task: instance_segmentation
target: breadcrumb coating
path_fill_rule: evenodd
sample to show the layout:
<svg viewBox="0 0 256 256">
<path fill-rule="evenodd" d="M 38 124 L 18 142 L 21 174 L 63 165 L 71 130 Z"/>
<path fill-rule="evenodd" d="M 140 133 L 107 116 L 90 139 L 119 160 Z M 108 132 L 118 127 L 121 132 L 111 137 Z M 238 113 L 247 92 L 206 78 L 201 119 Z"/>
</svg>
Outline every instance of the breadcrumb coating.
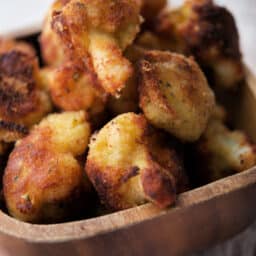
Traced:
<svg viewBox="0 0 256 256">
<path fill-rule="evenodd" d="M 167 146 L 164 138 L 148 124 L 144 116 L 131 113 L 127 113 L 118 116 L 101 129 L 98 133 L 93 136 L 90 143 L 88 156 L 86 164 L 86 171 L 90 179 L 97 191 L 103 203 L 109 208 L 115 210 L 119 210 L 137 206 L 149 201 L 163 208 L 171 205 L 175 202 L 177 185 L 183 175 L 183 171 L 181 163 L 175 151 Z"/>
<path fill-rule="evenodd" d="M 213 110 L 215 103 L 215 99 L 214 94 L 210 88 L 204 75 L 196 63 L 191 58 L 186 58 L 182 55 L 159 51 L 151 51 L 146 53 L 144 58 L 140 63 L 139 67 L 140 75 L 140 106 L 146 117 L 152 125 L 165 130 L 181 140 L 187 142 L 191 142 L 195 141 L 201 136 L 205 129 Z"/>
<path fill-rule="evenodd" d="M 161 13 L 155 23 L 155 31 L 164 38 L 172 42 L 173 50 L 188 55 L 188 56 L 193 55 L 202 67 L 211 72 L 214 84 L 221 88 L 228 89 L 236 87 L 239 82 L 243 80 L 244 74 L 239 45 L 239 37 L 235 21 L 231 13 L 226 9 L 217 5 L 211 0 L 187 0 L 181 8 Z"/>
<path fill-rule="evenodd" d="M 47 114 L 51 111 L 51 103 L 47 93 L 42 89 L 40 87 L 40 82 L 38 61 L 32 48 L 26 44 L 13 41 L 9 41 L 8 46 L 1 47 L 1 42 L 0 45 L 0 64 L 0 111 L 1 130 L 0 139 L 9 142 L 13 141 L 25 134 L 25 130 L 37 123 Z"/>
<path fill-rule="evenodd" d="M 197 167 L 200 175 L 204 181 L 208 182 L 216 180 L 238 172 L 244 171 L 256 165 L 256 147 L 244 132 L 237 130 L 230 130 L 225 124 L 226 115 L 225 111 L 222 107 L 218 106 L 208 125 L 206 130 L 200 139 L 196 144 L 196 157 L 200 162 Z"/>
<path fill-rule="evenodd" d="M 119 1 L 109 0 L 72 0 L 60 10 L 53 13 L 52 20 L 52 27 L 62 41 L 66 49 L 69 54 L 70 58 L 78 58 L 82 60 L 95 71 L 104 90 L 113 95 L 117 95 L 122 89 L 129 78 L 133 73 L 133 69 L 131 63 L 123 56 L 123 52 L 134 40 L 140 28 L 141 19 L 139 13 L 139 7 L 135 0 L 123 0 Z"/>
<path fill-rule="evenodd" d="M 75 211 L 81 203 L 86 205 L 86 195 L 82 202 L 81 197 L 83 192 L 91 188 L 85 186 L 82 163 L 77 158 L 84 153 L 88 145 L 90 134 L 90 127 L 85 112 L 81 111 L 79 112 L 67 112 L 60 114 L 53 114 L 42 120 L 40 124 L 33 129 L 29 135 L 17 142 L 15 147 L 10 156 L 5 170 L 3 184 L 6 203 L 9 213 L 16 218 L 25 221 L 35 223 L 44 223 L 62 221 Z"/>
</svg>

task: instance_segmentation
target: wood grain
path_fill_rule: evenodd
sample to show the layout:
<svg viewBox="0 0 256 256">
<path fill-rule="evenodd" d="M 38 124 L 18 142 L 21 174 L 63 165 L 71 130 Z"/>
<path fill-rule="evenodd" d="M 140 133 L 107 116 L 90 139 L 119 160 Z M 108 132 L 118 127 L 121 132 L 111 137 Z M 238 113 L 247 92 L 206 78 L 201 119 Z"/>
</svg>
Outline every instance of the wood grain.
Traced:
<svg viewBox="0 0 256 256">
<path fill-rule="evenodd" d="M 49 255 L 89 255 L 105 255 L 105 252 L 111 252 L 110 255 L 162 255 L 167 252 L 171 255 L 185 254 L 194 250 L 198 250 L 231 236 L 244 229 L 253 220 L 256 210 L 252 211 L 248 210 L 254 200 L 254 196 L 256 192 L 256 168 L 211 184 L 207 186 L 182 194 L 179 198 L 177 203 L 177 207 L 161 214 L 160 216 L 140 223 L 136 225 L 129 225 L 125 228 L 119 229 L 120 226 L 138 219 L 137 214 L 142 218 L 148 218 L 148 213 L 154 211 L 150 205 L 117 213 L 113 215 L 105 216 L 97 220 L 88 220 L 74 223 L 46 226 L 32 225 L 19 222 L 2 214 L 0 215 L 1 227 L 2 232 L 11 234 L 11 236 L 1 235 L 4 249 L 15 255 L 23 256 L 28 255 L 34 256 Z M 106 230 L 99 232 L 99 227 L 104 228 L 108 227 L 114 231 L 106 233 Z M 28 241 L 14 238 L 24 238 Z"/>
<path fill-rule="evenodd" d="M 13 255 L 23 256 L 28 255 L 34 256 L 49 255 L 90 255 L 103 255 L 107 252 L 113 255 L 166 255 L 166 253 L 173 255 L 182 255 L 208 247 L 213 244 L 224 240 L 240 232 L 253 222 L 256 215 L 256 208 L 251 206 L 255 204 L 256 184 L 256 168 L 226 178 L 197 189 L 179 195 L 176 207 L 165 211 L 161 211 L 149 203 L 143 206 L 88 220 L 52 225 L 34 225 L 17 221 L 0 211 L 0 240 L 2 244 L 1 249 Z M 248 129 L 249 135 L 253 135 L 256 128 L 256 119 L 252 119 L 256 102 L 255 79 L 249 71 L 247 72 L 248 82 L 241 97 L 242 104 L 239 104 L 238 123 Z"/>
<path fill-rule="evenodd" d="M 154 217 L 159 214 L 159 210 L 154 208 L 150 205 L 120 213 L 120 222 L 117 222 L 118 215 L 112 216 L 105 224 L 107 216 L 101 219 L 100 223 L 106 228 L 112 226 L 112 230 L 128 224 L 127 228 L 106 233 L 106 230 L 101 233 L 96 225 L 97 220 L 90 220 L 91 226 L 84 230 L 84 224 L 79 228 L 73 227 L 82 223 L 77 222 L 70 224 L 68 228 L 62 227 L 62 236 L 57 237 L 61 241 L 55 244 L 59 226 L 54 226 L 45 232 L 48 227 L 34 227 L 30 233 L 25 235 L 28 241 L 14 238 L 23 236 L 31 227 L 26 228 L 0 213 L 1 226 L 5 226 L 4 232 L 13 236 L 0 234 L 0 256 L 34 256 L 49 255 L 60 256 L 70 255 L 74 256 L 89 255 L 171 255 L 179 253 L 185 253 L 194 249 L 200 250 L 239 232 L 252 222 L 256 215 L 255 210 L 255 181 L 252 185 L 247 184 L 244 189 L 238 189 L 232 193 L 225 193 L 209 200 L 201 198 L 200 202 L 185 206 L 192 194 L 181 195 L 179 199 L 179 206 L 175 209 L 162 213 L 160 217 Z M 241 35 L 245 59 L 256 73 L 256 54 L 254 46 L 256 40 L 254 18 L 256 14 L 256 4 L 254 0 L 237 1 L 217 0 L 223 4 L 227 4 L 236 15 Z M 204 252 L 200 251 L 197 255 L 255 255 L 256 229 L 256 223 L 243 234 L 236 237 L 231 241 Z M 245 87 L 241 94 L 241 102 L 237 102 L 241 107 L 239 111 L 240 126 L 247 129 L 256 140 L 256 118 L 255 111 L 256 107 L 255 92 L 255 79 L 252 75 L 248 74 L 249 87 Z M 255 169 L 244 173 L 247 177 L 255 179 Z M 49 243 L 42 243 L 42 239 L 36 239 L 40 231 Z M 67 242 L 68 238 L 74 231 L 78 239 Z M 135 225 L 133 223 L 145 218 L 145 211 L 149 220 Z M 212 192 L 212 183 L 207 193 L 201 191 L 204 197 Z M 93 237 L 92 232 L 103 234 Z M 225 184 L 223 189 L 228 189 L 230 184 Z M 6 217 L 11 226 L 5 225 Z M 218 187 L 217 191 L 223 193 L 222 189 Z M 238 184 L 236 180 L 232 182 Z M 79 235 L 84 236 L 79 239 Z M 191 193 L 200 193 L 198 191 Z"/>
</svg>

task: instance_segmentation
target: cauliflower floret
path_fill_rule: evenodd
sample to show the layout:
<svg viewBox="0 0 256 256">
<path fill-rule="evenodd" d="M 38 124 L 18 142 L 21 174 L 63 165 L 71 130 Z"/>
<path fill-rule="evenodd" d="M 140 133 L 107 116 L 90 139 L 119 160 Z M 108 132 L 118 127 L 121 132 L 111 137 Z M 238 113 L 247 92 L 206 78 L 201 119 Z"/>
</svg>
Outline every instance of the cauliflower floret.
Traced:
<svg viewBox="0 0 256 256">
<path fill-rule="evenodd" d="M 27 135 L 29 131 L 29 129 L 25 126 L 14 122 L 10 122 L 2 120 L 0 120 L 0 141 L 4 143 L 10 143 L 14 142 Z"/>
<path fill-rule="evenodd" d="M 132 64 L 123 56 L 123 52 L 133 41 L 139 31 L 141 21 L 139 13 L 139 7 L 135 0 L 123 0 L 119 1 L 109 0 L 72 0 L 59 11 L 54 11 L 52 19 L 52 24 L 53 28 L 57 33 L 69 52 L 70 58 L 79 58 L 84 61 L 86 65 L 94 69 L 103 88 L 109 93 L 117 96 L 133 72 Z"/>
<path fill-rule="evenodd" d="M 234 88 L 244 77 L 243 67 L 241 59 L 241 55 L 239 47 L 239 37 L 235 21 L 231 13 L 225 8 L 215 5 L 212 0 L 187 0 L 181 8 L 179 9 L 168 12 L 162 13 L 155 23 L 155 30 L 158 34 L 176 45 L 175 51 L 188 55 L 188 56 L 193 55 L 202 67 L 209 71 L 211 71 L 213 80 L 216 86 L 220 86 L 222 88 Z"/>
<path fill-rule="evenodd" d="M 83 192 L 90 190 L 89 185 L 85 186 L 83 168 L 77 157 L 84 153 L 88 144 L 90 133 L 90 127 L 86 119 L 85 111 L 79 112 L 68 112 L 60 114 L 53 114 L 44 119 L 39 125 L 34 128 L 28 136 L 17 142 L 15 147 L 9 158 L 4 175 L 4 194 L 8 210 L 11 215 L 21 220 L 34 223 L 44 223 L 60 221 L 64 220 L 68 217 L 76 214 L 75 210 L 81 205 L 80 198 Z M 86 196 L 83 203 L 86 204 Z"/>
<path fill-rule="evenodd" d="M 144 116 L 131 113 L 126 113 L 119 116 L 112 120 L 96 134 L 92 138 L 90 143 L 88 156 L 86 164 L 86 171 L 89 178 L 95 187 L 103 203 L 109 208 L 115 210 L 120 210 L 140 205 L 148 201 L 152 202 L 160 207 L 167 207 L 175 202 L 177 185 L 183 175 L 183 171 L 182 166 L 174 150 L 166 146 L 166 140 L 148 124 Z"/>
<path fill-rule="evenodd" d="M 6 142 L 15 141 L 18 134 L 22 135 L 26 129 L 38 122 L 48 113 L 51 111 L 51 103 L 47 93 L 40 88 L 40 82 L 38 62 L 36 56 L 29 51 L 30 47 L 24 44 L 20 48 L 20 44 L 13 42 L 12 49 L 11 47 L 7 49 L 0 54 L 0 104 L 0 128 L 1 130 L 0 141 L 8 139 Z"/>
<path fill-rule="evenodd" d="M 48 12 L 43 25 L 42 32 L 40 36 L 40 43 L 42 56 L 45 63 L 46 64 L 52 66 L 58 66 L 64 62 L 67 58 L 67 56 L 65 52 L 65 48 L 62 43 L 58 36 L 52 28 L 52 15 L 54 12 L 62 10 L 62 8 L 71 0 L 56 0 L 53 4 Z"/>
<path fill-rule="evenodd" d="M 78 61 L 76 62 L 68 62 L 56 69 L 48 70 L 48 84 L 51 97 L 55 105 L 62 110 L 67 111 L 74 111 L 85 110 L 91 117 L 96 116 L 101 113 L 105 110 L 106 95 L 101 88 L 97 81 L 97 77 L 84 68 L 83 64 Z"/>
<path fill-rule="evenodd" d="M 109 108 L 111 114 L 114 116 L 124 113 L 133 112 L 137 112 L 139 108 L 139 104 L 138 85 L 138 73 L 136 67 L 135 69 L 134 75 L 130 77 L 125 86 L 121 92 L 119 97 L 117 98 L 114 96 L 110 96 L 108 102 L 108 110 Z M 126 51 L 125 54 L 126 58 L 132 63 L 135 68 L 136 64 L 143 56 L 145 52 L 146 51 L 142 48 L 135 45 L 131 45 Z"/>
<path fill-rule="evenodd" d="M 213 181 L 234 173 L 243 171 L 253 167 L 256 163 L 256 146 L 252 144 L 245 133 L 241 131 L 228 129 L 224 123 L 226 116 L 225 110 L 222 107 L 218 106 L 215 111 L 215 112 L 210 121 L 206 130 L 198 142 L 197 142 L 195 147 L 198 161 L 197 167 L 200 177 L 206 182 Z"/>
<path fill-rule="evenodd" d="M 209 87 L 206 79 L 199 67 L 194 61 L 181 55 L 158 51 L 150 51 L 145 54 L 144 59 L 140 61 L 139 69 L 140 75 L 140 106 L 149 122 L 155 126 L 165 130 L 183 141 L 191 142 L 197 140 L 201 135 L 205 129 L 213 110 L 215 103 L 215 98 L 213 92 Z"/>
</svg>

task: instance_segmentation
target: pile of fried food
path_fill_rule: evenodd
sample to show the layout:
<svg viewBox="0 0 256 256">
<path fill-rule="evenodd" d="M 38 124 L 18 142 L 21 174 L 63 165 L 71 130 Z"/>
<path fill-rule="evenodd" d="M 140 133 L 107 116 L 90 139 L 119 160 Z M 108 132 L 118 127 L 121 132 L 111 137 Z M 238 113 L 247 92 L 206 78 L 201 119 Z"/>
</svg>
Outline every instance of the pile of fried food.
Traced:
<svg viewBox="0 0 256 256">
<path fill-rule="evenodd" d="M 227 112 L 218 102 L 218 92 L 230 92 L 243 85 L 244 73 L 239 46 L 239 39 L 235 22 L 229 11 L 210 0 L 187 0 L 177 9 L 167 8 L 166 0 L 56 0 L 48 12 L 40 38 L 41 52 L 44 65 L 40 66 L 36 52 L 28 43 L 6 39 L 0 39 L 0 147 L 3 175 L 3 192 L 6 208 L 11 215 L 20 220 L 35 223 L 54 223 L 128 208 L 151 202 L 161 208 L 175 205 L 176 195 L 191 188 L 189 176 L 203 177 L 205 183 L 245 170 L 255 165 L 256 161 L 255 147 L 243 132 L 230 129 L 227 124 Z M 186 163 L 186 154 L 192 155 L 196 166 L 196 172 L 190 163 Z"/>
</svg>

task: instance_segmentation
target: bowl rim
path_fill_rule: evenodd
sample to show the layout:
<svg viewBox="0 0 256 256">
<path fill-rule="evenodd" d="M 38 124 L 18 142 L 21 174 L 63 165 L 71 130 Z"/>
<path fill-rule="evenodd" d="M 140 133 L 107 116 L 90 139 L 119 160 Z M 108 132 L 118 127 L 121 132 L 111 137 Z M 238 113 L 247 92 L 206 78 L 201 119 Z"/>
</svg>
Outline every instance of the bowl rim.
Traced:
<svg viewBox="0 0 256 256">
<path fill-rule="evenodd" d="M 144 222 L 151 221 L 154 219 L 164 215 L 171 215 L 175 212 L 185 208 L 188 208 L 225 195 L 229 193 L 233 193 L 242 189 L 252 186 L 256 186 L 256 166 L 248 170 L 225 178 L 178 195 L 177 201 L 175 206 L 166 210 L 161 210 L 150 203 L 140 206 L 106 215 L 89 219 L 64 223 L 43 225 L 26 223 L 13 218 L 0 210 L 0 233 L 19 239 L 27 241 L 31 243 L 59 243 L 91 238 L 98 235 L 107 233 L 129 227 Z M 134 218 L 127 217 L 133 214 Z"/>
</svg>

